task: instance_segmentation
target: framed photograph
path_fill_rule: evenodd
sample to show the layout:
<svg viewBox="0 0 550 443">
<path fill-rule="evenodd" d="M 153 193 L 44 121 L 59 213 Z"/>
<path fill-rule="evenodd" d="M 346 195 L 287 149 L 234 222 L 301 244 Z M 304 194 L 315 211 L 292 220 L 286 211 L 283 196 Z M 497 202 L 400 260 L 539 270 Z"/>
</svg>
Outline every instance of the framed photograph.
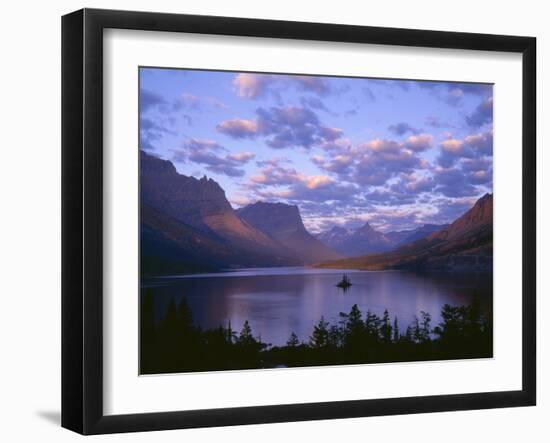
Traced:
<svg viewBox="0 0 550 443">
<path fill-rule="evenodd" d="M 92 434 L 535 405 L 536 219 L 535 215 L 536 43 L 535 38 L 250 19 L 84 9 L 62 17 L 62 171 L 63 175 L 62 426 L 83 434 Z"/>
</svg>

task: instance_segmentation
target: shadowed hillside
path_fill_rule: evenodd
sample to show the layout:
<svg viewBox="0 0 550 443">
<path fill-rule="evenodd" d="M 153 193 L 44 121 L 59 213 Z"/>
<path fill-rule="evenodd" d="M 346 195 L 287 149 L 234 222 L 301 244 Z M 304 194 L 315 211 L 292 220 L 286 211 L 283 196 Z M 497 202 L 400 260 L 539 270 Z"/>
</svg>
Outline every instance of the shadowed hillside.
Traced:
<svg viewBox="0 0 550 443">
<path fill-rule="evenodd" d="M 179 174 L 172 163 L 140 151 L 141 220 L 141 271 L 144 275 L 203 272 L 227 268 L 283 266 L 295 266 L 324 260 L 337 259 L 338 255 L 309 234 L 304 226 L 297 207 L 288 205 L 259 203 L 243 210 L 241 216 L 232 208 L 219 184 L 205 177 L 198 179 Z"/>
<path fill-rule="evenodd" d="M 259 202 L 247 206 L 238 210 L 237 213 L 242 219 L 255 228 L 266 234 L 292 252 L 292 254 L 305 263 L 313 263 L 323 260 L 338 259 L 340 256 L 311 235 L 306 229 L 302 221 L 299 210 L 297 206 L 280 203 L 269 203 Z"/>
<path fill-rule="evenodd" d="M 493 243 L 493 194 L 486 194 L 476 202 L 472 208 L 447 227 L 430 235 L 425 238 L 405 245 L 393 251 L 380 254 L 375 254 L 324 263 L 317 266 L 327 268 L 350 268 L 370 270 L 397 269 L 463 271 L 492 271 Z"/>
</svg>

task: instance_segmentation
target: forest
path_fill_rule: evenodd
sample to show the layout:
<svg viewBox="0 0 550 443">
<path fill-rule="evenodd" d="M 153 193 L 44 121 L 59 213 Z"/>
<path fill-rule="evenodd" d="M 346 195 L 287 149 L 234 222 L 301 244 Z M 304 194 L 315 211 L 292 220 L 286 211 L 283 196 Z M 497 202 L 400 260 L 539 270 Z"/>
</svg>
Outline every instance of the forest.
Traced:
<svg viewBox="0 0 550 443">
<path fill-rule="evenodd" d="M 340 312 L 338 321 L 332 323 L 321 317 L 305 341 L 292 332 L 285 346 L 273 346 L 255 335 L 248 321 L 244 322 L 240 330 L 233 330 L 231 324 L 220 326 L 214 329 L 203 329 L 193 324 L 193 316 L 184 297 L 178 302 L 172 300 L 161 319 L 156 318 L 152 292 L 146 289 L 142 302 L 140 316 L 140 374 L 168 373 L 335 365 L 480 358 L 491 358 L 493 353 L 493 333 L 491 317 L 485 314 L 478 299 L 474 298 L 469 306 L 452 306 L 447 304 L 442 307 L 440 324 L 433 325 L 431 313 L 421 311 L 410 324 L 402 326 L 396 316 L 392 318 L 386 309 L 381 317 L 370 311 L 362 312 L 355 303 L 348 313 Z"/>
</svg>

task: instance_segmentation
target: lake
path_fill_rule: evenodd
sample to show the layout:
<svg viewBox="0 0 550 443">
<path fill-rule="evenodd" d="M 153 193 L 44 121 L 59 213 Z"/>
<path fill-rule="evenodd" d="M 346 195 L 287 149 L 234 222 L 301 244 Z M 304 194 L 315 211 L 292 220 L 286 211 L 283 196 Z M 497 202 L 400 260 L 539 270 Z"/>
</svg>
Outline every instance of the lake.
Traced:
<svg viewBox="0 0 550 443">
<path fill-rule="evenodd" d="M 357 304 L 363 313 L 368 309 L 381 316 L 386 308 L 392 318 L 397 317 L 402 333 L 420 311 L 430 312 L 433 326 L 440 322 L 440 311 L 443 304 L 468 305 L 474 296 L 479 296 L 483 308 L 489 315 L 492 311 L 492 274 L 451 274 L 443 273 L 421 274 L 397 271 L 369 271 L 316 269 L 301 267 L 243 269 L 219 273 L 156 277 L 142 280 L 142 290 L 148 287 L 152 291 L 157 319 L 161 317 L 172 299 L 177 302 L 185 296 L 193 315 L 194 324 L 205 329 L 226 326 L 230 321 L 233 330 L 240 331 L 245 320 L 249 321 L 255 336 L 260 336 L 262 341 L 276 345 L 284 345 L 292 332 L 296 333 L 301 341 L 307 341 L 314 326 L 323 315 L 326 321 L 338 322 L 340 312 L 349 312 L 353 304 Z M 350 277 L 352 285 L 346 292 L 336 286 L 344 272 Z"/>
</svg>

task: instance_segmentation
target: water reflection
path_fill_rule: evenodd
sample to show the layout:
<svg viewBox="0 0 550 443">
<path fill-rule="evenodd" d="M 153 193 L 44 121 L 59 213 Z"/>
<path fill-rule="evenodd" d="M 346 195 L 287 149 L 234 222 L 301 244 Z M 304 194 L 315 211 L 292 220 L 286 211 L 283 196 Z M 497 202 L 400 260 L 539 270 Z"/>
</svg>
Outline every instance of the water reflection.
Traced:
<svg viewBox="0 0 550 443">
<path fill-rule="evenodd" d="M 440 309 L 444 304 L 459 305 L 468 305 L 474 296 L 479 296 L 484 309 L 490 314 L 492 305 L 492 274 L 467 275 L 437 274 L 421 274 L 392 271 L 368 272 L 345 270 L 353 283 L 345 291 L 335 285 L 342 279 L 342 270 L 320 270 L 305 268 L 257 268 L 214 274 L 163 277 L 142 281 L 142 288 L 150 288 L 154 297 L 156 315 L 160 319 L 172 297 L 178 302 L 184 295 L 193 313 L 195 324 L 205 328 L 211 328 L 230 323 L 234 329 L 239 330 L 245 320 L 249 321 L 255 335 L 261 336 L 263 341 L 274 344 L 284 344 L 293 330 L 301 340 L 307 340 L 315 323 L 323 316 L 329 321 L 336 322 L 340 312 L 348 312 L 354 303 L 364 312 L 368 309 L 380 316 L 386 308 L 392 317 L 397 316 L 400 327 L 406 327 L 421 310 L 432 313 L 434 326 L 440 321 Z"/>
</svg>

